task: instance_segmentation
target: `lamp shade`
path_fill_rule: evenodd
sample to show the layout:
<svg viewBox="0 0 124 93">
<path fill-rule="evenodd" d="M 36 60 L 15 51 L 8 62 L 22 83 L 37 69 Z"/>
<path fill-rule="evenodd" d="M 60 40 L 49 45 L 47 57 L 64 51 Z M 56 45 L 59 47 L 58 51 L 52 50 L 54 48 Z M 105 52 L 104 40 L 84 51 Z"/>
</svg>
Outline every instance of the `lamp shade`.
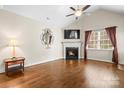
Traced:
<svg viewBox="0 0 124 93">
<path fill-rule="evenodd" d="M 17 40 L 13 39 L 11 39 L 9 43 L 9 46 L 12 47 L 12 58 L 15 58 L 16 56 L 16 50 L 17 44 Z"/>
<path fill-rule="evenodd" d="M 17 45 L 17 40 L 13 39 L 11 39 L 9 43 L 9 46 L 12 47 L 16 47 Z"/>
</svg>

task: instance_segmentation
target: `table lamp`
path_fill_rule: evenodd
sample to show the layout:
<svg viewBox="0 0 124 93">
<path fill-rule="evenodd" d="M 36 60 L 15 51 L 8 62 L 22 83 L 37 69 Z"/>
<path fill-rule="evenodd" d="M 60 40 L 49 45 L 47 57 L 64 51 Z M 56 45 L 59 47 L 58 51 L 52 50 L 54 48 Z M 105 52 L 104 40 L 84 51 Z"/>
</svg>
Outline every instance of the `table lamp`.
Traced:
<svg viewBox="0 0 124 93">
<path fill-rule="evenodd" d="M 9 45 L 11 48 L 12 46 L 12 58 L 15 58 L 16 56 L 16 51 L 17 41 L 15 39 L 11 39 Z"/>
</svg>

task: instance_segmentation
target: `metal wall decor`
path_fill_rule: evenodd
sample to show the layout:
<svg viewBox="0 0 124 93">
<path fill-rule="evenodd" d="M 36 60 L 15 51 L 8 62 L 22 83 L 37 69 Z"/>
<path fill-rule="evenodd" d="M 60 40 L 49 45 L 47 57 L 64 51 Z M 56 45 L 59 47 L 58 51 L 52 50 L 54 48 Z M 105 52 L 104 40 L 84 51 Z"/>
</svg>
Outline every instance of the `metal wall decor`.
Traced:
<svg viewBox="0 0 124 93">
<path fill-rule="evenodd" d="M 50 48 L 53 43 L 54 37 L 52 32 L 49 28 L 45 28 L 45 30 L 44 28 L 40 36 L 41 41 L 42 45 L 46 48 Z"/>
</svg>

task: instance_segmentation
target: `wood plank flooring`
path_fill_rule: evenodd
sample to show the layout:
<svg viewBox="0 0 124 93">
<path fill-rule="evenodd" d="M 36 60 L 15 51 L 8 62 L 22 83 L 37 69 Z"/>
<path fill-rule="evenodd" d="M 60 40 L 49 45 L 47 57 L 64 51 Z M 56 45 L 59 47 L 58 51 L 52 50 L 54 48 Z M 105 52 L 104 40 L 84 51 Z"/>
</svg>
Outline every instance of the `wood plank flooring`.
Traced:
<svg viewBox="0 0 124 93">
<path fill-rule="evenodd" d="M 117 69 L 117 66 L 114 64 L 104 62 L 89 60 L 86 62 L 82 60 L 57 60 L 55 61 L 49 62 L 25 68 L 25 72 L 23 73 L 19 72 L 15 73 L 10 73 L 9 77 L 4 74 L 0 74 L 0 87 L 19 88 L 104 88 L 104 87 L 108 88 L 113 87 L 113 88 L 120 87 L 124 87 L 124 71 L 122 70 Z"/>
</svg>

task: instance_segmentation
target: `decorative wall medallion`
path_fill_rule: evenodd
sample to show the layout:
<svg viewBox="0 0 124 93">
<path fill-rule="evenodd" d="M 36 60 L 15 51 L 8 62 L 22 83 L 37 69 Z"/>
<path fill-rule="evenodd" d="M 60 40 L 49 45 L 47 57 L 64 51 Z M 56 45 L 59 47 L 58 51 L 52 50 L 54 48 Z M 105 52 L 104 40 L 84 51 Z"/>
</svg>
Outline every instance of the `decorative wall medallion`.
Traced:
<svg viewBox="0 0 124 93">
<path fill-rule="evenodd" d="M 50 48 L 53 43 L 54 37 L 52 31 L 48 28 L 44 29 L 43 30 L 43 31 L 40 36 L 41 41 L 42 45 L 46 48 Z"/>
</svg>

